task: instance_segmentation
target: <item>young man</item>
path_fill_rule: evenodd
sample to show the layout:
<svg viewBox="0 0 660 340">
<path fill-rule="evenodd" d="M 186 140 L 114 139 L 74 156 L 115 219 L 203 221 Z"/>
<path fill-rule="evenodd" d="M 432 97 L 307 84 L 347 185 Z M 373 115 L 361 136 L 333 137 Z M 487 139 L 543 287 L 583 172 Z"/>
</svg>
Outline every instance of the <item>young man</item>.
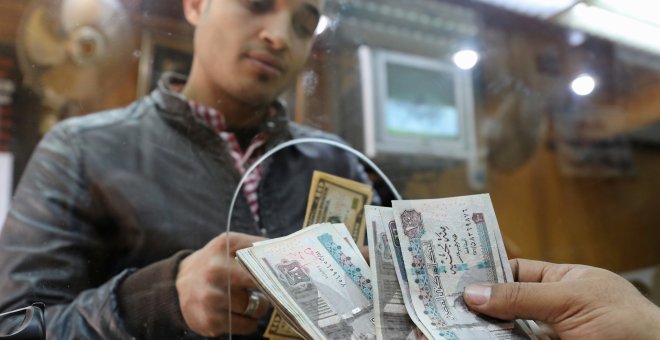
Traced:
<svg viewBox="0 0 660 340">
<path fill-rule="evenodd" d="M 244 170 L 263 152 L 285 141 L 302 137 L 337 138 L 290 122 L 277 98 L 302 70 L 310 51 L 324 0 L 183 0 L 186 18 L 196 29 L 193 67 L 188 79 L 168 74 L 152 94 L 125 108 L 68 120 L 53 128 L 38 147 L 18 187 L 0 242 L 0 310 L 5 311 L 25 306 L 37 300 L 46 303 L 47 336 L 54 339 L 127 338 L 170 339 L 209 337 L 230 333 L 262 336 L 256 332 L 258 320 L 267 314 L 268 303 L 256 292 L 254 283 L 234 259 L 235 251 L 263 238 L 286 235 L 301 228 L 313 169 L 367 182 L 366 176 L 355 158 L 340 150 L 324 145 L 301 145 L 278 152 L 248 180 L 234 210 L 229 234 L 226 225 L 231 197 Z M 4 322 L 1 329 L 8 332 L 13 325 Z"/>
</svg>

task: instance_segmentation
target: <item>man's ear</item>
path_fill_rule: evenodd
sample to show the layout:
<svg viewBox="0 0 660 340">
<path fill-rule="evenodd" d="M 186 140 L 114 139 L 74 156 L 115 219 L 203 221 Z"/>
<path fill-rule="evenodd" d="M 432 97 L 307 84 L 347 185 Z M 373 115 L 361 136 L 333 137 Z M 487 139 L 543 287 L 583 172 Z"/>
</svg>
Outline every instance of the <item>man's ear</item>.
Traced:
<svg viewBox="0 0 660 340">
<path fill-rule="evenodd" d="M 191 25 L 196 26 L 199 22 L 199 21 L 207 7 L 207 0 L 182 0 L 184 14 L 187 20 Z M 226 1 L 222 0 L 220 1 Z"/>
</svg>

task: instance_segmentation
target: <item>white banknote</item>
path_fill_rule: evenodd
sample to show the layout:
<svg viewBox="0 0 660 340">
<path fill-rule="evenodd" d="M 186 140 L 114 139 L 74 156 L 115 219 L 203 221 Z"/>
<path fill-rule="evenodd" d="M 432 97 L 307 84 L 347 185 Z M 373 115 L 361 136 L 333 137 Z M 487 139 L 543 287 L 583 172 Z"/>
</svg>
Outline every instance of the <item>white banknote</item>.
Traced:
<svg viewBox="0 0 660 340">
<path fill-rule="evenodd" d="M 423 330 L 417 327 L 424 327 L 418 319 L 411 306 L 409 292 L 407 288 L 407 282 L 403 281 L 406 288 L 402 289 L 397 271 L 397 261 L 400 261 L 400 251 L 395 255 L 390 244 L 390 228 L 394 226 L 394 220 L 391 208 L 366 206 L 365 211 L 367 226 L 367 234 L 369 245 L 369 256 L 372 275 L 375 323 L 376 329 L 376 335 L 378 339 L 424 339 Z"/>
<path fill-rule="evenodd" d="M 322 224 L 306 228 L 289 236 L 257 243 L 252 247 L 237 251 L 237 259 L 252 275 L 277 308 L 303 337 L 317 339 L 375 339 L 375 330 L 373 322 L 372 287 L 369 268 L 348 231 L 344 225 Z"/>
<path fill-rule="evenodd" d="M 499 251 L 501 237 L 489 195 L 476 195 L 448 199 L 393 201 L 394 215 L 413 306 L 418 317 L 434 338 L 462 339 L 479 338 L 484 339 L 510 336 L 513 323 L 485 319 L 471 312 L 463 302 L 463 293 L 466 286 L 476 283 L 491 282 L 505 282 L 505 273 L 508 262 L 502 263 L 507 257 Z"/>
</svg>

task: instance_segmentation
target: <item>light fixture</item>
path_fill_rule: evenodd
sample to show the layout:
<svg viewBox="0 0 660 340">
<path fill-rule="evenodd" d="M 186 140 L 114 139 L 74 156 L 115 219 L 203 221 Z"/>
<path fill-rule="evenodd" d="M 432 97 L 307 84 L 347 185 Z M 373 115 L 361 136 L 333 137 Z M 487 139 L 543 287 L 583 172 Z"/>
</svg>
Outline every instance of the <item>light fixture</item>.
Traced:
<svg viewBox="0 0 660 340">
<path fill-rule="evenodd" d="M 655 10 L 654 11 L 653 3 L 648 0 L 593 0 L 591 4 L 609 11 L 618 13 L 624 16 L 656 26 L 660 26 L 660 18 Z"/>
<path fill-rule="evenodd" d="M 657 37 L 660 36 L 660 26 L 651 24 L 644 20 L 637 20 L 629 16 L 596 6 L 589 5 L 585 3 L 579 3 L 570 10 L 558 16 L 554 19 L 557 23 L 603 38 L 608 39 L 620 44 L 657 54 L 660 54 L 660 42 Z M 650 8 L 648 12 L 653 12 Z"/>
<path fill-rule="evenodd" d="M 580 96 L 586 96 L 592 94 L 596 87 L 596 81 L 591 75 L 587 74 L 582 74 L 577 77 L 572 81 L 571 86 L 571 90 L 576 94 Z"/>
<path fill-rule="evenodd" d="M 454 54 L 453 60 L 457 67 L 464 70 L 469 70 L 475 67 L 479 60 L 479 55 L 476 51 L 467 49 L 466 50 L 462 50 Z"/>
<path fill-rule="evenodd" d="M 569 45 L 574 47 L 582 45 L 585 42 L 587 38 L 586 34 L 584 32 L 573 30 L 571 30 L 568 34 L 567 38 Z"/>
</svg>

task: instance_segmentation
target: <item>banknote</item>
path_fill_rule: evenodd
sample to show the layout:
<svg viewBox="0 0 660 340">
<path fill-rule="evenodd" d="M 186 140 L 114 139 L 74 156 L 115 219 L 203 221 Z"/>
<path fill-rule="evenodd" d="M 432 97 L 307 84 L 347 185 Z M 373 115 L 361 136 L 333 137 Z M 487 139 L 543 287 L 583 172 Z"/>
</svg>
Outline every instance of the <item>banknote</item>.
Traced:
<svg viewBox="0 0 660 340">
<path fill-rule="evenodd" d="M 364 244 L 365 231 L 364 210 L 364 206 L 371 203 L 372 197 L 372 189 L 369 185 L 318 171 L 314 171 L 312 182 L 309 194 L 305 221 L 303 226 L 322 223 L 342 223 L 346 225 L 357 244 Z"/>
<path fill-rule="evenodd" d="M 357 244 L 363 244 L 365 232 L 364 211 L 364 206 L 372 201 L 372 188 L 368 185 L 315 170 L 312 178 L 305 217 L 303 226 L 328 222 L 333 223 L 342 223 L 346 225 L 350 233 Z M 296 339 L 301 339 L 276 310 L 272 315 L 263 337 L 273 340 Z"/>
<path fill-rule="evenodd" d="M 370 270 L 345 226 L 341 224 L 318 224 L 282 238 L 255 243 L 253 247 L 237 251 L 237 259 L 250 273 L 263 291 L 267 294 L 280 313 L 304 338 L 319 339 L 375 339 L 375 330 L 373 322 L 372 287 Z"/>
<path fill-rule="evenodd" d="M 431 335 L 424 335 L 424 327 L 416 316 L 411 304 L 406 282 L 403 290 L 400 284 L 397 262 L 400 258 L 400 250 L 397 255 L 391 248 L 390 228 L 394 226 L 394 218 L 391 208 L 366 206 L 365 209 L 367 237 L 369 246 L 369 256 L 373 282 L 374 312 L 377 339 L 422 339 Z"/>
<path fill-rule="evenodd" d="M 263 337 L 273 340 L 283 340 L 304 339 L 293 328 L 277 311 L 274 311 L 271 316 L 271 318 L 267 326 L 267 329 Z"/>
<path fill-rule="evenodd" d="M 430 332 L 433 338 L 496 338 L 509 333 L 514 324 L 510 322 L 497 322 L 485 319 L 469 311 L 463 300 L 464 287 L 474 283 L 491 282 L 504 282 L 507 263 L 503 263 L 503 259 L 498 247 L 501 243 L 501 237 L 489 195 L 475 195 L 445 199 L 425 200 L 393 201 L 394 216 L 408 283 L 413 306 L 417 316 Z"/>
</svg>

